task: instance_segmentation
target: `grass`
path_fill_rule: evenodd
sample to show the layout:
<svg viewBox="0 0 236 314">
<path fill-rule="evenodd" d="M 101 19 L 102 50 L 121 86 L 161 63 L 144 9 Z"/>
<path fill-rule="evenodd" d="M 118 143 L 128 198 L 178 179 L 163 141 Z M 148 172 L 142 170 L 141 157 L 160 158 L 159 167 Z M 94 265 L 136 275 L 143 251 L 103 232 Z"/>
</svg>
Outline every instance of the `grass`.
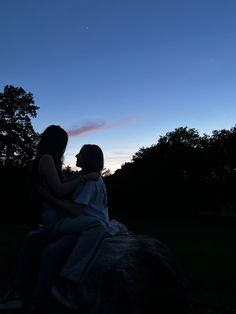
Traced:
<svg viewBox="0 0 236 314">
<path fill-rule="evenodd" d="M 208 219 L 204 218 L 190 221 L 163 221 L 156 219 L 149 220 L 137 217 L 130 219 L 126 218 L 123 221 L 131 231 L 138 233 L 145 234 L 155 237 L 167 244 L 171 250 L 177 262 L 180 271 L 187 280 L 197 313 L 211 314 L 215 313 L 220 314 L 226 314 L 235 313 L 236 305 L 235 293 L 236 289 L 236 252 L 235 248 L 236 232 L 236 221 L 221 218 L 215 219 Z M 0 225 L 0 289 L 3 289 L 7 281 L 7 271 L 8 265 L 13 256 L 18 242 L 20 238 L 30 227 L 29 225 Z"/>
<path fill-rule="evenodd" d="M 187 280 L 194 303 L 201 313 L 236 313 L 236 300 L 235 296 L 236 286 L 236 273 L 235 269 L 236 261 L 236 252 L 235 248 L 236 232 L 236 221 L 220 217 L 217 219 L 203 217 L 192 221 L 161 221 L 154 219 L 148 222 L 140 218 L 135 221 L 128 222 L 129 228 L 136 232 L 148 234 L 161 240 L 168 245 L 176 259 L 179 269 Z"/>
</svg>

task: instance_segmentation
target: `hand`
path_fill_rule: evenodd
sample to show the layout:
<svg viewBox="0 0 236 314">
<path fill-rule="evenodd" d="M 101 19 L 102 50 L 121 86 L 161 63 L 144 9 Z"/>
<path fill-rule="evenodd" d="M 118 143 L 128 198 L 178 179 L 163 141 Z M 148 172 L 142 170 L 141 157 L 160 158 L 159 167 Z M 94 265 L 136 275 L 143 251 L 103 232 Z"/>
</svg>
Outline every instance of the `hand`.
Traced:
<svg viewBox="0 0 236 314">
<path fill-rule="evenodd" d="M 90 172 L 92 173 L 89 173 L 85 175 L 84 174 L 84 178 L 87 182 L 88 180 L 97 181 L 99 179 L 100 175 L 101 174 L 94 172 Z"/>
</svg>

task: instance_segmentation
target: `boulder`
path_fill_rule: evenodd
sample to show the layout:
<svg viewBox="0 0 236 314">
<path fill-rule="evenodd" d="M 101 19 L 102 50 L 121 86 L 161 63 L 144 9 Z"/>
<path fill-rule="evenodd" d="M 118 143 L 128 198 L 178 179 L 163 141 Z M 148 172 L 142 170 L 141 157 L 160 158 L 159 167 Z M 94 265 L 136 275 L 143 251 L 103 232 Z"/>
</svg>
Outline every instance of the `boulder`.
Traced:
<svg viewBox="0 0 236 314">
<path fill-rule="evenodd" d="M 176 267 L 174 259 L 169 250 L 162 242 L 149 236 L 133 234 L 109 237 L 105 239 L 98 256 L 81 284 L 72 288 L 73 290 L 74 301 L 78 309 L 74 310 L 64 308 L 50 309 L 55 313 L 66 313 L 107 314 L 144 314 L 155 313 L 162 314 L 177 313 L 186 314 L 191 312 L 188 297 L 188 293 L 185 287 L 184 281 Z"/>
</svg>

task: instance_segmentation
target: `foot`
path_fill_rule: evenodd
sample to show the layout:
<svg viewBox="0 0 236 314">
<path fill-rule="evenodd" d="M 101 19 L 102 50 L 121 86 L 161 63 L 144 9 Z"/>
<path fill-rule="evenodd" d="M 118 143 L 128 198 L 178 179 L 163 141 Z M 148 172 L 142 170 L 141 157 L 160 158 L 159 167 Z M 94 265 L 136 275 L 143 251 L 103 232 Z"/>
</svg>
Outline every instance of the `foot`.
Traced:
<svg viewBox="0 0 236 314">
<path fill-rule="evenodd" d="M 9 290 L 6 294 L 6 295 L 1 298 L 0 301 L 0 310 L 4 310 L 19 309 L 23 308 L 24 304 L 24 301 L 20 292 L 13 290 Z"/>
<path fill-rule="evenodd" d="M 41 307 L 37 307 L 32 305 L 30 306 L 29 306 L 25 309 L 24 314 L 40 314 L 45 313 L 45 308 L 43 311 Z"/>
<path fill-rule="evenodd" d="M 52 286 L 51 293 L 58 302 L 71 309 L 78 309 L 78 308 L 75 297 L 73 295 L 72 290 L 67 287 L 65 287 L 58 285 Z"/>
</svg>

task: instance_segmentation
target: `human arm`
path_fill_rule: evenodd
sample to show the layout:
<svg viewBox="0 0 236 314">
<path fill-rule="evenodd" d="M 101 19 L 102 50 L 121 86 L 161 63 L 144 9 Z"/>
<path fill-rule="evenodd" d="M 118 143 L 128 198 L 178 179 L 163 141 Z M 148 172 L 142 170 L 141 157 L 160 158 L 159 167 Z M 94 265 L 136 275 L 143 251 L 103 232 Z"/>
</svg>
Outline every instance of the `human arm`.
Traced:
<svg viewBox="0 0 236 314">
<path fill-rule="evenodd" d="M 67 182 L 72 181 L 79 177 L 82 173 L 81 171 L 76 171 L 75 173 L 71 175 L 66 177 L 64 175 L 64 181 Z"/>
<path fill-rule="evenodd" d="M 51 155 L 47 154 L 44 154 L 40 159 L 39 164 L 38 173 L 41 178 L 43 178 L 53 195 L 60 198 L 64 197 L 73 193 L 78 186 L 78 185 L 83 183 L 87 180 L 97 180 L 99 176 L 98 174 L 88 174 L 84 176 L 80 173 L 72 180 L 70 180 L 66 182 L 61 182 L 61 180 L 59 176 L 53 159 Z"/>
<path fill-rule="evenodd" d="M 60 199 L 51 194 L 48 190 L 48 189 L 41 187 L 39 187 L 38 190 L 39 194 L 45 199 L 46 199 L 50 202 L 55 206 L 60 209 L 66 212 L 67 212 L 73 216 L 78 216 L 83 211 L 86 206 L 87 205 L 77 203 L 71 200 L 64 199 Z"/>
<path fill-rule="evenodd" d="M 68 177 L 66 177 L 64 178 L 65 182 L 73 181 L 73 180 L 77 179 L 82 176 L 83 180 L 84 178 L 83 182 L 86 181 L 93 180 L 91 181 L 96 180 L 94 181 L 98 180 L 98 179 L 100 175 L 96 172 L 92 172 L 84 175 L 82 172 L 83 171 L 76 172 L 76 173 Z"/>
</svg>

